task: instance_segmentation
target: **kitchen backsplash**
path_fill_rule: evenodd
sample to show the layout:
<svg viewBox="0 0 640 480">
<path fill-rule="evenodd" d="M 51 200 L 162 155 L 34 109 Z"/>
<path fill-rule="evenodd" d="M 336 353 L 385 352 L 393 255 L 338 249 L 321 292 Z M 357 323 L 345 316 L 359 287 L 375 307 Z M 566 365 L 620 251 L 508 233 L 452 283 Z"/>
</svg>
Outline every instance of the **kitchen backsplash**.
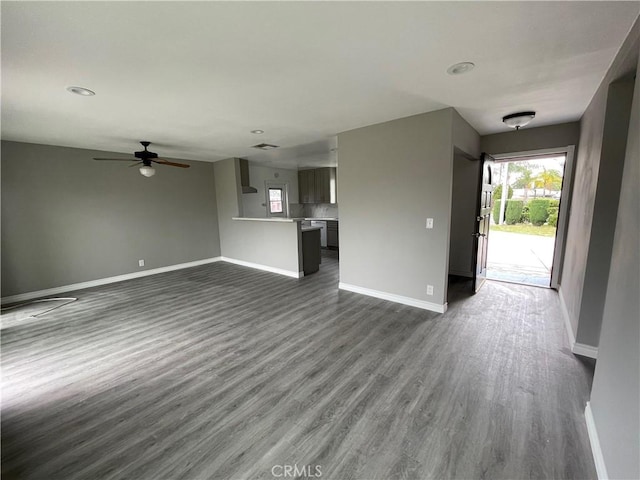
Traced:
<svg viewBox="0 0 640 480">
<path fill-rule="evenodd" d="M 337 204 L 301 204 L 304 208 L 304 216 L 308 218 L 337 218 L 339 217 Z"/>
<path fill-rule="evenodd" d="M 291 203 L 293 204 L 289 204 L 289 216 L 292 217 L 296 218 L 305 217 L 305 208 L 304 210 L 305 205 L 303 204 L 299 204 Z"/>
</svg>

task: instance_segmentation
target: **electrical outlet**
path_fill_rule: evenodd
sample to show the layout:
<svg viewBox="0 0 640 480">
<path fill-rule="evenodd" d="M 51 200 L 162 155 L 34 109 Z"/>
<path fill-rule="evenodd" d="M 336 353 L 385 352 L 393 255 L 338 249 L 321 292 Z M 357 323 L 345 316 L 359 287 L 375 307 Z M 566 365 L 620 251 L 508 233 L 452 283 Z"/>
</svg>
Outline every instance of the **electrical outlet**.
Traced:
<svg viewBox="0 0 640 480">
<path fill-rule="evenodd" d="M 427 285 L 427 295 L 433 295 L 433 285 Z"/>
<path fill-rule="evenodd" d="M 433 218 L 427 218 L 426 221 L 426 228 L 429 229 L 433 229 Z"/>
<path fill-rule="evenodd" d="M 142 259 L 140 259 L 138 263 L 139 263 L 139 267 L 144 267 L 145 265 L 145 261 Z"/>
</svg>

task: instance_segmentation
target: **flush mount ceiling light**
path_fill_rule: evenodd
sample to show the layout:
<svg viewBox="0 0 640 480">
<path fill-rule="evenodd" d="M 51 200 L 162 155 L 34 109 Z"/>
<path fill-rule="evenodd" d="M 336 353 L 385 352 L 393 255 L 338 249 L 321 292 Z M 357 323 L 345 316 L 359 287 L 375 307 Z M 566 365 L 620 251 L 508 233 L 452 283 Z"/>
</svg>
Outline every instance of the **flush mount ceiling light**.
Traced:
<svg viewBox="0 0 640 480">
<path fill-rule="evenodd" d="M 264 130 L 258 129 L 254 129 L 256 130 L 251 130 L 251 132 L 249 133 L 256 134 L 264 134 Z"/>
<path fill-rule="evenodd" d="M 502 121 L 508 126 L 517 130 L 531 122 L 535 118 L 536 113 L 532 111 L 528 111 L 526 112 L 521 112 L 508 115 L 503 117 Z"/>
<path fill-rule="evenodd" d="M 475 64 L 471 62 L 461 62 L 450 66 L 447 70 L 448 75 L 460 75 L 468 72 L 472 70 L 475 66 Z"/>
<path fill-rule="evenodd" d="M 94 96 L 95 92 L 86 88 L 77 86 L 70 86 L 66 88 L 68 92 L 83 96 Z"/>
</svg>

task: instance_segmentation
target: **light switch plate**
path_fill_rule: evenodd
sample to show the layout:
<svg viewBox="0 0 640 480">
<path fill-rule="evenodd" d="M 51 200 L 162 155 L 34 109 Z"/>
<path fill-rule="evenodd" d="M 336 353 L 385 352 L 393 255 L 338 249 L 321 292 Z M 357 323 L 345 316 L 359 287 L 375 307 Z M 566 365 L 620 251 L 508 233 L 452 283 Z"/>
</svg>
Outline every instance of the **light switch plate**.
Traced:
<svg viewBox="0 0 640 480">
<path fill-rule="evenodd" d="M 433 295 L 433 286 L 431 285 L 427 285 L 427 295 Z"/>
<path fill-rule="evenodd" d="M 145 261 L 142 259 L 140 259 L 139 262 L 139 267 L 141 267 L 145 266 Z"/>
<path fill-rule="evenodd" d="M 428 229 L 432 229 L 433 227 L 433 218 L 427 218 L 426 221 L 426 228 Z"/>
</svg>

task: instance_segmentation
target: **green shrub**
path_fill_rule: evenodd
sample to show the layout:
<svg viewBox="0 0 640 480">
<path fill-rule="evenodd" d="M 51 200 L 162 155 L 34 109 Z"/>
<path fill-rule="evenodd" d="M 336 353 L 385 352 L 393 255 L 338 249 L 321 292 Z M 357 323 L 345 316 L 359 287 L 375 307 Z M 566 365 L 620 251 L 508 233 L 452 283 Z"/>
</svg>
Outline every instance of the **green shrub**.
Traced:
<svg viewBox="0 0 640 480">
<path fill-rule="evenodd" d="M 501 200 L 495 200 L 493 207 L 492 216 L 493 216 L 493 220 L 495 224 L 499 224 L 500 222 L 499 216 L 500 212 L 500 204 Z"/>
<path fill-rule="evenodd" d="M 519 200 L 507 200 L 505 216 L 506 218 L 506 224 L 511 225 L 522 222 L 523 205 L 523 201 Z"/>
<path fill-rule="evenodd" d="M 525 223 L 530 223 L 530 218 L 529 207 L 528 205 L 524 205 L 522 211 L 522 222 Z"/>
<path fill-rule="evenodd" d="M 497 200 L 502 198 L 502 185 L 499 185 L 493 189 L 493 198 Z M 513 189 L 510 185 L 508 188 L 508 199 L 511 199 L 513 195 Z"/>
<path fill-rule="evenodd" d="M 549 216 L 549 207 L 552 200 L 548 199 L 533 199 L 528 203 L 529 208 L 529 212 L 530 222 L 534 225 L 539 226 L 544 224 L 547 220 Z"/>
<path fill-rule="evenodd" d="M 559 207 L 555 206 L 556 207 L 549 207 L 548 211 L 549 213 L 548 219 L 547 221 L 550 226 L 557 227 L 557 224 Z"/>
</svg>

